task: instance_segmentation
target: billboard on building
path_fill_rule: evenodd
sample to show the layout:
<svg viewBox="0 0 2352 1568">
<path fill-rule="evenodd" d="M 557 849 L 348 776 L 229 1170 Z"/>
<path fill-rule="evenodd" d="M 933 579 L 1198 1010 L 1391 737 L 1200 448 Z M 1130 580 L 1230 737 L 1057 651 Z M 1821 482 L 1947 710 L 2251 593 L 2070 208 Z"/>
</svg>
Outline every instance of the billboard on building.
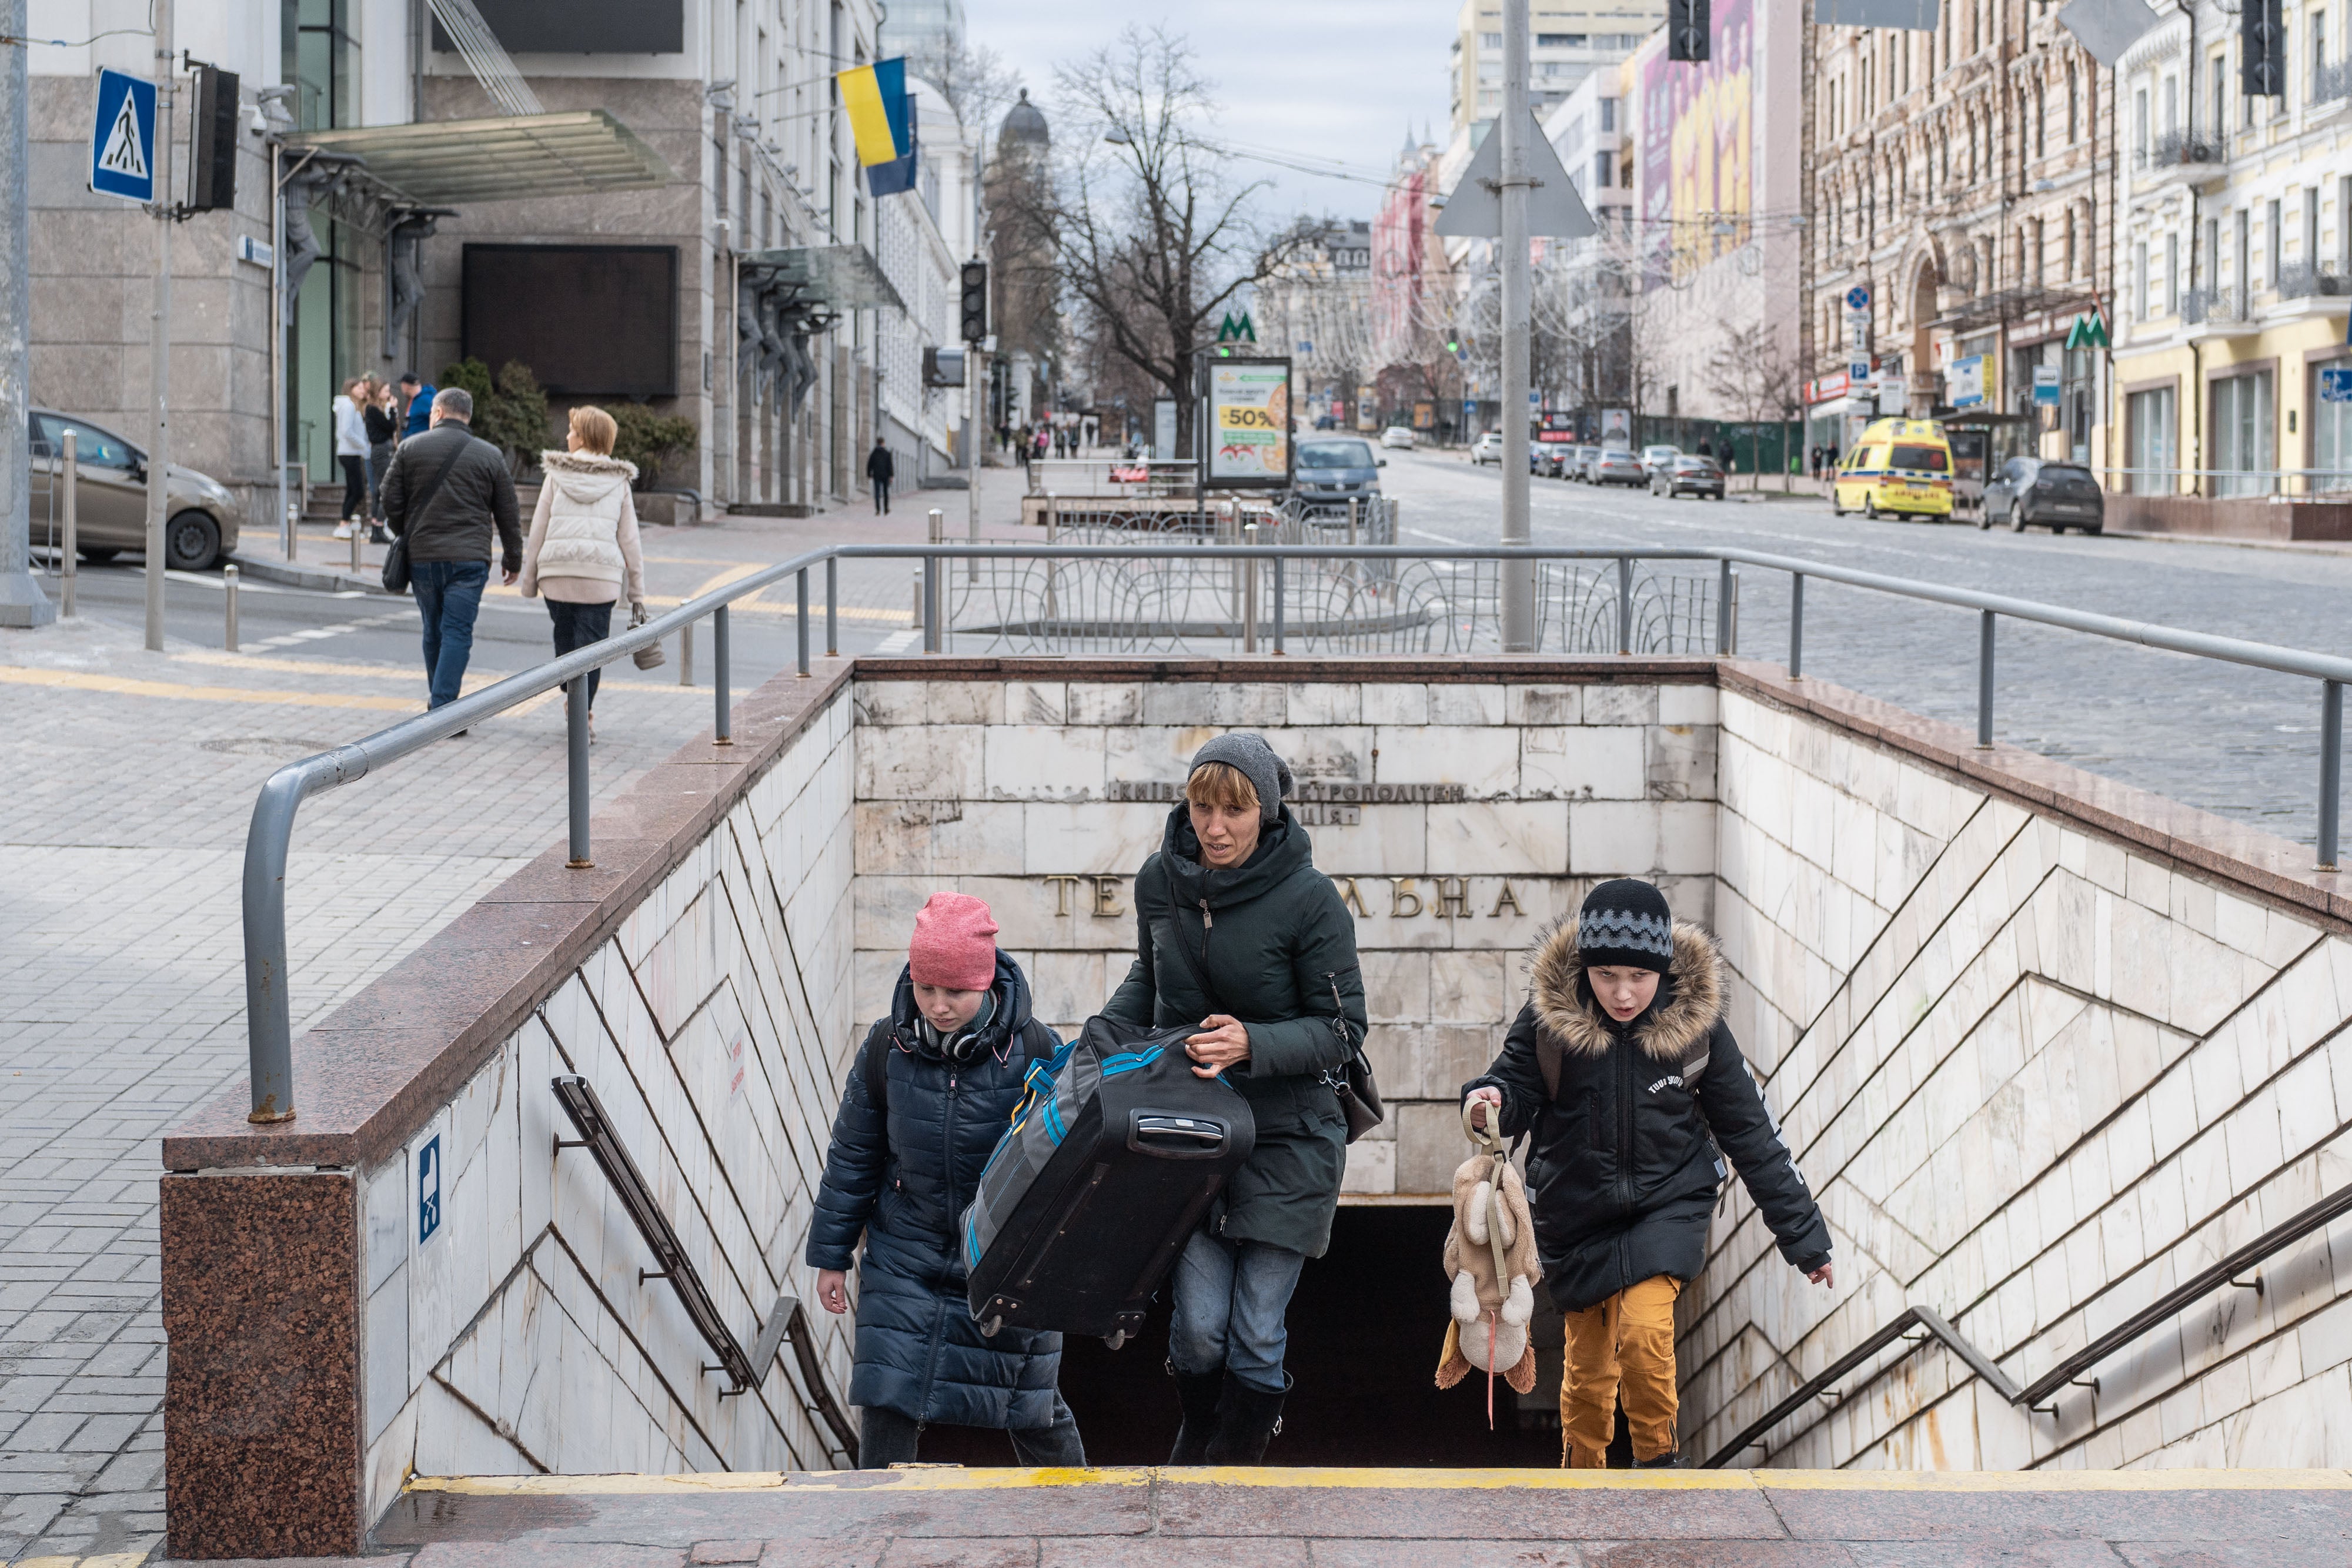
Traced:
<svg viewBox="0 0 2352 1568">
<path fill-rule="evenodd" d="M 1647 252 L 1655 263 L 1650 285 L 1682 279 L 1748 243 L 1755 193 L 1754 0 L 1720 0 L 1715 8 L 1716 30 L 1708 61 L 1672 62 L 1662 48 L 1652 52 L 1643 66 L 1640 89 L 1641 214 Z"/>
<path fill-rule="evenodd" d="M 1207 475 L 1210 485 L 1229 487 L 1286 486 L 1290 477 L 1289 361 L 1255 360 L 1210 363 L 1206 382 Z"/>
</svg>

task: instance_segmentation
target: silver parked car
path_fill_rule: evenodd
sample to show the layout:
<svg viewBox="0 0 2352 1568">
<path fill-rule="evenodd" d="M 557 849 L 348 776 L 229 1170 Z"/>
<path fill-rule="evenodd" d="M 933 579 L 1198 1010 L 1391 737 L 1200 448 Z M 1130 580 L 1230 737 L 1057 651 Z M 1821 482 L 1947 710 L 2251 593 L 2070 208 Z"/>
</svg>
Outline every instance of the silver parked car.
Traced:
<svg viewBox="0 0 2352 1568">
<path fill-rule="evenodd" d="M 1607 448 L 1602 450 L 1591 466 L 1591 482 L 1597 485 L 1624 485 L 1636 487 L 1646 486 L 1650 477 L 1641 458 L 1627 448 Z"/>
<path fill-rule="evenodd" d="M 147 469 L 144 451 L 109 430 L 83 419 L 36 408 L 29 416 L 31 543 L 54 549 L 62 546 L 63 508 L 59 485 L 63 468 L 63 435 L 70 429 L 77 439 L 77 552 L 85 559 L 100 563 L 125 550 L 144 551 Z M 165 564 L 173 570 L 203 571 L 236 548 L 241 512 L 231 492 L 206 475 L 175 464 L 170 469 L 164 530 Z"/>
<path fill-rule="evenodd" d="M 2011 457 L 1986 485 L 1979 520 L 1979 528 L 1989 528 L 1997 521 L 2006 521 L 2013 531 L 2022 532 L 2030 524 L 2047 526 L 2056 534 L 2074 528 L 2094 535 L 2104 531 L 2104 495 L 2094 474 L 2084 465 L 2032 456 Z"/>
</svg>

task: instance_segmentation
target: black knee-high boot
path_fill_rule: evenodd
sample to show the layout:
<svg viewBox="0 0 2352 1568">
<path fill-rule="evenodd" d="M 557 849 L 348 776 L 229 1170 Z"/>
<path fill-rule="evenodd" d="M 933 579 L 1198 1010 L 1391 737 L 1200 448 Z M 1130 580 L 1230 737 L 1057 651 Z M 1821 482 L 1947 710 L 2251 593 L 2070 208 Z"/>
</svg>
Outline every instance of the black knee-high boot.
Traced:
<svg viewBox="0 0 2352 1568">
<path fill-rule="evenodd" d="M 1227 1383 L 1223 1367 L 1204 1375 L 1192 1375 L 1177 1370 L 1171 1361 L 1168 1369 L 1177 1384 L 1182 1408 L 1182 1420 L 1169 1463 L 1177 1467 L 1204 1464 L 1207 1451 L 1219 1420 L 1220 1396 Z"/>
<path fill-rule="evenodd" d="M 1268 1392 L 1253 1388 L 1233 1378 L 1227 1381 L 1218 1404 L 1216 1431 L 1207 1446 L 1206 1462 L 1213 1465 L 1261 1465 L 1269 1440 L 1280 1428 L 1282 1409 L 1293 1380 L 1286 1373 L 1283 1391 Z"/>
</svg>

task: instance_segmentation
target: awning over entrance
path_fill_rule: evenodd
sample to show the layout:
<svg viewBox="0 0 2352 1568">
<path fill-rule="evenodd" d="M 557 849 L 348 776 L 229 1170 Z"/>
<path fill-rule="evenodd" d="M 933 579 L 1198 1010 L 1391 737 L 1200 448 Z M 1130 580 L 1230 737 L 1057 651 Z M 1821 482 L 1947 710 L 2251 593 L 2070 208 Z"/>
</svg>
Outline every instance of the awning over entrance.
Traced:
<svg viewBox="0 0 2352 1568">
<path fill-rule="evenodd" d="M 290 145 L 363 157 L 369 175 L 421 205 L 446 205 L 531 196 L 567 195 L 659 186 L 673 178 L 665 160 L 604 109 L 554 113 L 382 126 L 303 133 L 288 138 Z"/>
<path fill-rule="evenodd" d="M 797 304 L 824 307 L 835 311 L 860 308 L 905 308 L 902 299 L 866 246 L 860 245 L 768 249 L 743 253 L 739 262 L 747 285 L 757 279 L 762 287 L 786 290 Z"/>
</svg>

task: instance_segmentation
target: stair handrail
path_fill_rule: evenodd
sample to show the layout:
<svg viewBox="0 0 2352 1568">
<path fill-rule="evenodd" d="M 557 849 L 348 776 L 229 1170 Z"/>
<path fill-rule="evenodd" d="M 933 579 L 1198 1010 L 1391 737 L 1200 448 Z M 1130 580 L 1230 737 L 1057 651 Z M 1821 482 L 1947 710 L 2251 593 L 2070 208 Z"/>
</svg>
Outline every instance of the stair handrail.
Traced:
<svg viewBox="0 0 2352 1568">
<path fill-rule="evenodd" d="M 1704 1462 L 1701 1468 L 1720 1469 L 1761 1440 L 1776 1424 L 1822 1396 L 1848 1373 L 1915 1329 L 1926 1331 L 1910 1338 L 1906 1354 L 1933 1340 L 1945 1345 L 2010 1405 L 2055 1416 L 2056 1405 L 2039 1403 L 2224 1283 L 2263 1292 L 2261 1276 L 2241 1281 L 2236 1276 L 2352 1210 L 2352 1186 L 2347 1185 L 2207 1267 L 2021 1388 L 1990 1357 L 1932 1309 L 1913 1304 L 1801 1385 Z M 1835 1396 L 1835 1404 L 1845 1403 L 1904 1359 L 1900 1354 L 1874 1370 L 1861 1384 Z M 2097 1391 L 2097 1378 L 2086 1385 Z"/>
<path fill-rule="evenodd" d="M 656 1279 L 667 1281 L 719 1363 L 699 1367 L 700 1373 L 725 1372 L 730 1384 L 719 1396 L 729 1397 L 757 1388 L 787 1337 L 792 1343 L 807 1397 L 833 1433 L 850 1468 L 856 1468 L 859 1436 L 825 1379 L 803 1304 L 789 1291 L 780 1293 L 750 1353 L 742 1349 L 627 1149 L 615 1134 L 592 1083 L 580 1074 L 556 1074 L 551 1087 L 580 1137 L 554 1140 L 554 1151 L 584 1146 L 605 1175 L 660 1268 L 639 1270 L 639 1284 Z"/>
</svg>

